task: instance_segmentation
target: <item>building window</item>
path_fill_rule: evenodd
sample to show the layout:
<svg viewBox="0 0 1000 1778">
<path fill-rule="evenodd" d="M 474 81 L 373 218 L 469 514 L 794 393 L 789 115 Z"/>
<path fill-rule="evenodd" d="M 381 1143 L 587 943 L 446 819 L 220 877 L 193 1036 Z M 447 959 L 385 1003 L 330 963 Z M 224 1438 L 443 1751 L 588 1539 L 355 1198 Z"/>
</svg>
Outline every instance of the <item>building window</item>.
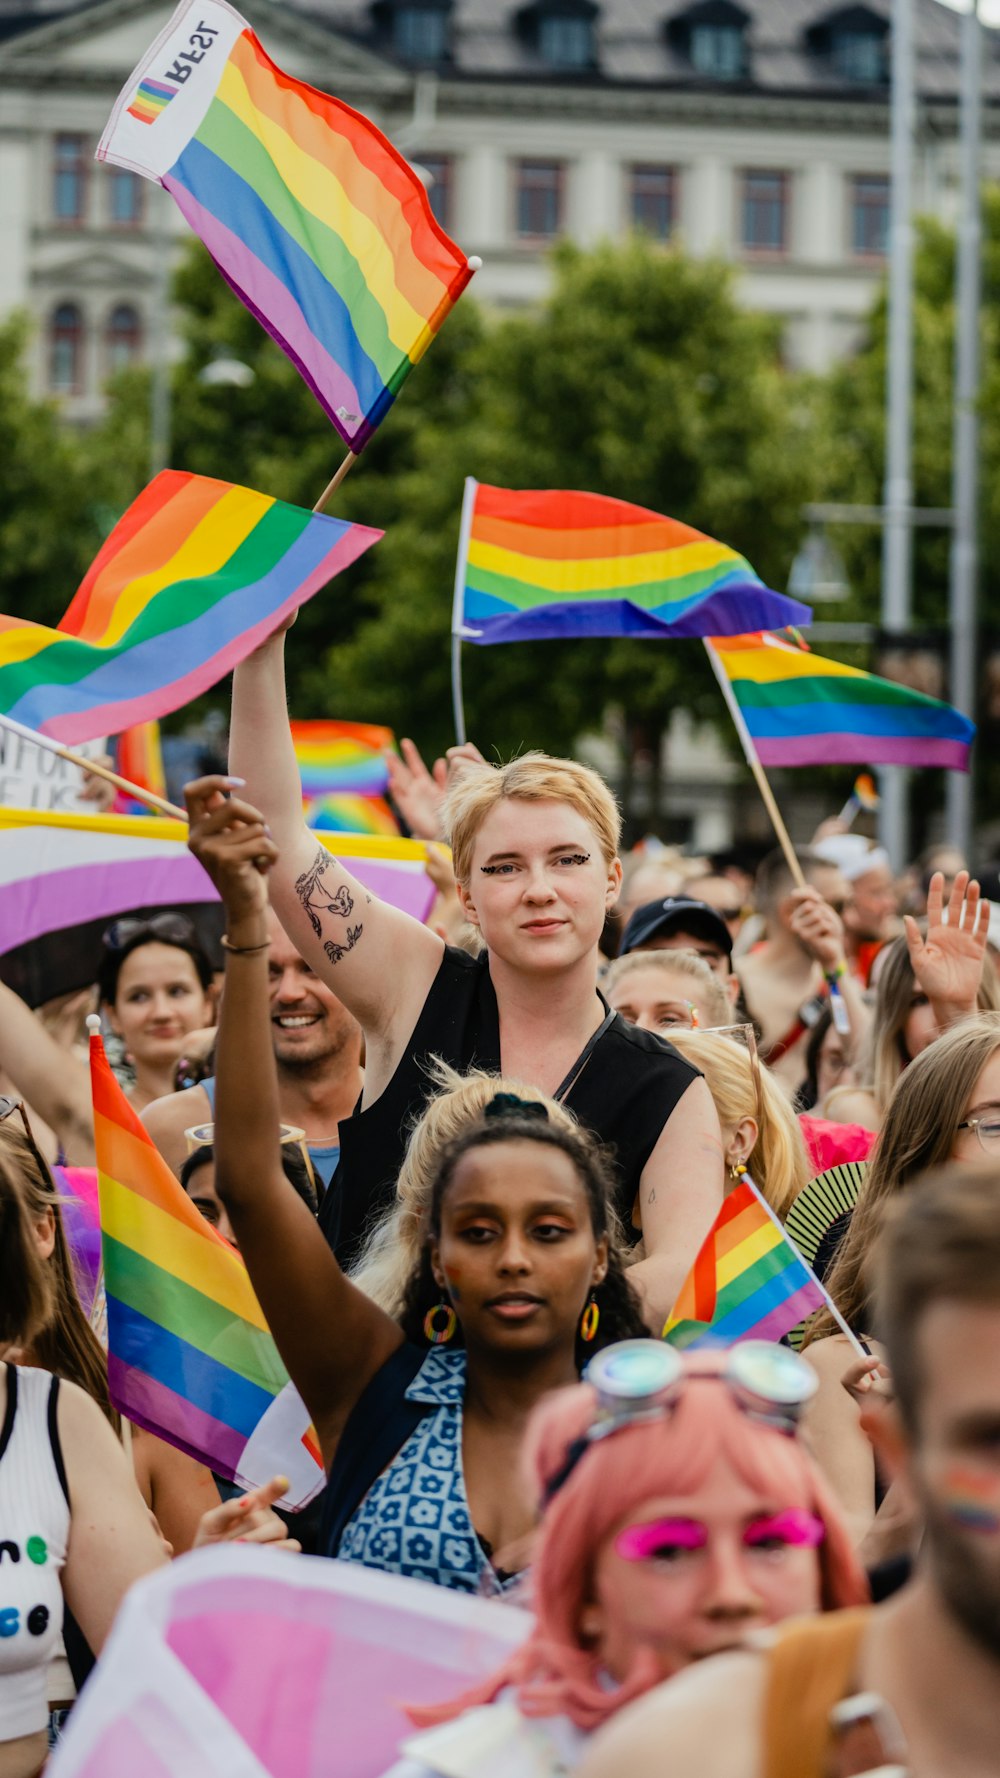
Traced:
<svg viewBox="0 0 1000 1778">
<path fill-rule="evenodd" d="M 53 313 L 50 325 L 50 359 L 49 386 L 54 393 L 68 395 L 79 393 L 82 383 L 81 369 L 82 365 L 83 325 L 81 311 L 75 304 L 67 303 L 58 306 Z"/>
<path fill-rule="evenodd" d="M 448 232 L 451 227 L 452 193 L 452 162 L 450 157 L 421 156 L 419 164 L 422 171 L 426 176 L 426 186 L 432 212 L 439 225 Z"/>
<path fill-rule="evenodd" d="M 130 305 L 117 305 L 111 313 L 106 327 L 106 361 L 108 374 L 112 375 L 129 367 L 139 358 L 142 340 L 142 330 L 140 317 L 136 309 Z"/>
<path fill-rule="evenodd" d="M 393 41 L 396 52 L 402 59 L 414 62 L 437 63 L 445 59 L 449 45 L 449 18 L 447 9 L 439 6 L 399 5 L 393 13 Z"/>
<path fill-rule="evenodd" d="M 580 70 L 592 67 L 595 59 L 592 21 L 588 18 L 542 13 L 538 20 L 538 47 L 541 58 L 552 67 L 567 70 Z"/>
<path fill-rule="evenodd" d="M 787 173 L 754 170 L 743 173 L 742 216 L 742 245 L 747 251 L 776 254 L 787 251 L 789 178 Z"/>
<path fill-rule="evenodd" d="M 740 78 L 744 71 L 744 36 L 741 28 L 734 25 L 700 23 L 691 25 L 689 53 L 692 66 L 699 73 L 714 79 L 730 80 Z"/>
<path fill-rule="evenodd" d="M 630 214 L 632 227 L 660 243 L 670 239 L 676 224 L 677 202 L 677 176 L 674 168 L 662 166 L 638 165 L 632 167 L 630 175 Z"/>
<path fill-rule="evenodd" d="M 58 134 L 55 139 L 54 184 L 53 201 L 55 218 L 61 222 L 79 222 L 83 220 L 85 209 L 88 170 L 89 166 L 86 141 L 82 135 L 70 134 Z"/>
<path fill-rule="evenodd" d="M 115 227 L 130 228 L 138 226 L 142 219 L 143 207 L 144 180 L 138 175 L 120 168 L 110 168 L 109 203 L 110 218 Z"/>
<path fill-rule="evenodd" d="M 521 238 L 550 239 L 558 235 L 562 226 L 563 166 L 560 162 L 522 160 L 517 163 L 516 176 L 516 233 Z"/>
<path fill-rule="evenodd" d="M 890 180 L 882 175 L 858 175 L 851 181 L 851 248 L 856 257 L 883 258 L 887 252 L 890 208 Z"/>
<path fill-rule="evenodd" d="M 883 36 L 874 32 L 841 29 L 835 32 L 832 39 L 832 59 L 835 70 L 845 80 L 859 84 L 879 84 L 885 79 L 885 45 Z"/>
</svg>

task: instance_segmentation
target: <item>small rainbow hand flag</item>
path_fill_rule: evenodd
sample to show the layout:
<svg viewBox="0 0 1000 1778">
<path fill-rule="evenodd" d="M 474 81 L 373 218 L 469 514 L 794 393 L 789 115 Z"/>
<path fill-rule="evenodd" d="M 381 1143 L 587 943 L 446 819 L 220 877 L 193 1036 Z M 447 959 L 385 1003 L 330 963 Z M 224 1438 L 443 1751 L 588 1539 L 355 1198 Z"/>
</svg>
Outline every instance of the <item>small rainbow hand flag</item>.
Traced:
<svg viewBox="0 0 1000 1778">
<path fill-rule="evenodd" d="M 324 831 L 391 836 L 398 833 L 399 827 L 385 798 L 388 781 L 387 752 L 395 749 L 395 738 L 390 728 L 372 724 L 317 720 L 291 722 L 290 727 L 302 785 L 304 817 L 311 828 Z"/>
<path fill-rule="evenodd" d="M 99 1034 L 89 1039 L 105 1289 L 108 1315 L 108 1370 L 111 1398 L 122 1414 L 248 1490 L 281 1473 L 291 1478 L 284 1504 L 298 1510 L 322 1488 L 325 1477 L 310 1418 L 280 1359 L 240 1256 L 198 1212 L 154 1145 L 111 1072 Z"/>
<path fill-rule="evenodd" d="M 453 634 L 477 644 L 580 637 L 685 638 L 740 631 L 752 611 L 756 629 L 810 621 L 810 609 L 765 587 L 742 555 L 677 520 L 608 496 L 581 492 L 508 490 L 466 480 L 455 588 Z"/>
<path fill-rule="evenodd" d="M 353 453 L 360 451 L 383 419 L 410 370 L 423 354 L 472 276 L 473 266 L 435 221 L 424 185 L 401 155 L 362 114 L 276 68 L 245 19 L 225 0 L 182 0 L 170 21 L 131 75 L 98 146 L 97 156 L 160 183 L 171 195 L 235 292 L 288 355 Z"/>
<path fill-rule="evenodd" d="M 729 683 L 745 749 L 749 740 L 764 767 L 783 767 L 844 763 L 939 767 L 967 771 L 975 724 L 953 707 L 896 683 L 810 652 L 772 635 L 751 634 L 710 639 L 705 645 L 724 690 Z"/>
<path fill-rule="evenodd" d="M 744 1339 L 777 1340 L 830 1300 L 818 1280 L 800 1255 L 748 1176 L 728 1195 L 665 1324 L 662 1337 L 681 1349 L 701 1345 L 728 1346 Z"/>
<path fill-rule="evenodd" d="M 382 532 L 313 513 L 226 482 L 166 469 L 154 479 L 123 516 L 100 551 L 56 631 L 18 618 L 0 616 L 0 713 L 67 744 L 85 741 L 167 714 L 206 691 L 257 647 L 280 623 L 380 538 Z"/>
</svg>

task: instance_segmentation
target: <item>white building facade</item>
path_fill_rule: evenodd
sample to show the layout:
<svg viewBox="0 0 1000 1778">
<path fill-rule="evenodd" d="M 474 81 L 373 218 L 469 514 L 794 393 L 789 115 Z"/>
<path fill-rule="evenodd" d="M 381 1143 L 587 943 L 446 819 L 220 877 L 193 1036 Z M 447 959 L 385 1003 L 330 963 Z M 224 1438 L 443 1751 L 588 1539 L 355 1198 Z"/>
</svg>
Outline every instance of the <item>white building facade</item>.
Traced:
<svg viewBox="0 0 1000 1778">
<path fill-rule="evenodd" d="M 534 0 L 519 7 L 506 0 L 311 0 L 311 5 L 245 0 L 243 11 L 278 64 L 368 112 L 426 173 L 438 217 L 466 250 L 485 261 L 475 287 L 480 299 L 499 307 L 529 303 L 545 291 L 548 250 L 562 236 L 587 245 L 641 228 L 656 241 L 734 264 L 740 300 L 779 318 L 787 363 L 819 371 L 853 348 L 883 269 L 888 209 L 888 1 L 782 0 L 736 0 Z M 0 317 L 21 308 L 33 317 L 32 379 L 36 392 L 58 396 L 72 420 L 94 418 L 108 374 L 149 354 L 152 336 L 161 331 L 165 273 L 185 235 L 184 223 L 158 187 L 93 162 L 94 149 L 118 91 L 173 9 L 157 0 L 91 0 L 84 4 L 0 0 Z M 935 0 L 918 0 L 918 209 L 949 220 L 955 203 L 958 18 Z M 1000 85 L 994 32 L 985 32 L 986 171 L 1000 174 L 1000 145 L 992 133 Z"/>
</svg>

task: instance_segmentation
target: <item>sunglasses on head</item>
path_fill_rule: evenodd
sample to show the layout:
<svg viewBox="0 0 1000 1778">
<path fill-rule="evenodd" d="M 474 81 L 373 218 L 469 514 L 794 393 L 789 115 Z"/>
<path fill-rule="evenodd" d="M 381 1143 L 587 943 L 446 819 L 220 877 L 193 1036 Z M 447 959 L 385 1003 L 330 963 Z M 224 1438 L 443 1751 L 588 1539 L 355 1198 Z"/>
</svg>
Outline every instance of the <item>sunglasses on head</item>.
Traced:
<svg viewBox="0 0 1000 1778">
<path fill-rule="evenodd" d="M 819 1387 L 817 1375 L 804 1359 L 790 1349 L 771 1342 L 755 1340 L 742 1341 L 728 1349 L 722 1370 L 698 1369 L 696 1353 L 686 1361 L 674 1346 L 650 1338 L 624 1341 L 607 1347 L 589 1362 L 582 1375 L 597 1394 L 595 1417 L 587 1431 L 571 1445 L 564 1463 L 546 1488 L 547 1501 L 563 1486 L 589 1446 L 634 1424 L 665 1418 L 672 1413 L 688 1381 L 708 1378 L 725 1386 L 739 1408 L 751 1418 L 793 1437 L 807 1405 Z"/>
<path fill-rule="evenodd" d="M 117 954 L 139 939 L 158 939 L 188 948 L 199 943 L 193 923 L 185 916 L 171 911 L 147 917 L 126 917 L 115 920 L 102 934 L 102 944 L 110 953 Z"/>
</svg>

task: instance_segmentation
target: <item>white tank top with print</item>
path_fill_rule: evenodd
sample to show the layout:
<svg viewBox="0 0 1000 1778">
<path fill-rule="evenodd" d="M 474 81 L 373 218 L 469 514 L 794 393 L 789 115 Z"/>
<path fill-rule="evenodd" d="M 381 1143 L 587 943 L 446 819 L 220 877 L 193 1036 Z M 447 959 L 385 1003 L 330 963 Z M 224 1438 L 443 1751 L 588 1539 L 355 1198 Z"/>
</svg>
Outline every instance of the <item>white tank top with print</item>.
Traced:
<svg viewBox="0 0 1000 1778">
<path fill-rule="evenodd" d="M 0 1433 L 0 1743 L 39 1731 L 47 1725 L 47 1680 L 49 1665 L 61 1645 L 63 1602 L 60 1575 L 65 1562 L 70 1519 L 56 1419 L 58 1383 L 47 1371 L 6 1365 L 7 1404 Z"/>
</svg>

